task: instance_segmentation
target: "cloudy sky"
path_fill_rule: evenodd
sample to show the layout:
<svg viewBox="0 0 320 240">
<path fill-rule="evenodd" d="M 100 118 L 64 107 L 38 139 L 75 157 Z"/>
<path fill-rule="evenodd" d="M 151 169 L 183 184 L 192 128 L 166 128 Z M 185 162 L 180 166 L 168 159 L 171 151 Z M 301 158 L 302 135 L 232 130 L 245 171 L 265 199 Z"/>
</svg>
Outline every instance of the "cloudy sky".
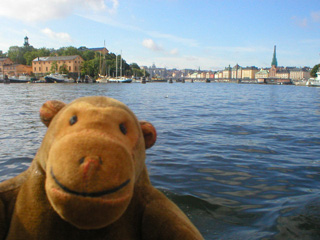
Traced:
<svg viewBox="0 0 320 240">
<path fill-rule="evenodd" d="M 46 0 L 42 1 L 30 0 L 16 0 L 14 1 L 2 1 L 0 9 L 0 50 L 7 52 L 10 46 L 22 46 L 25 36 L 29 36 L 29 43 L 37 48 L 43 47 L 56 49 L 67 46 L 85 46 L 89 48 L 106 46 L 109 51 L 118 54 L 122 53 L 124 59 L 129 63 L 150 66 L 154 63 L 157 67 L 176 68 L 181 69 L 185 68 L 215 70 L 222 69 L 227 66 L 238 64 L 244 66 L 270 67 L 274 45 L 277 45 L 277 54 L 278 64 L 282 66 L 308 66 L 312 67 L 320 62 L 320 0 L 134 0 Z"/>
</svg>

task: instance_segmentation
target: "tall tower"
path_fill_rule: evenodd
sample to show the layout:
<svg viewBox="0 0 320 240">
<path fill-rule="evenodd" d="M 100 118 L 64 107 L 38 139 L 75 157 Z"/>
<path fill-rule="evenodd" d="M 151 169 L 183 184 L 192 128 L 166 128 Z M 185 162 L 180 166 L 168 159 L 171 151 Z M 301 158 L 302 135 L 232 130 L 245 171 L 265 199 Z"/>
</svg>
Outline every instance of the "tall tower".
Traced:
<svg viewBox="0 0 320 240">
<path fill-rule="evenodd" d="M 29 47 L 30 46 L 28 42 L 28 38 L 27 35 L 24 39 L 24 47 Z"/>
<path fill-rule="evenodd" d="M 276 51 L 276 44 L 274 47 L 273 59 L 272 60 L 271 66 L 273 66 L 277 67 Z"/>
</svg>

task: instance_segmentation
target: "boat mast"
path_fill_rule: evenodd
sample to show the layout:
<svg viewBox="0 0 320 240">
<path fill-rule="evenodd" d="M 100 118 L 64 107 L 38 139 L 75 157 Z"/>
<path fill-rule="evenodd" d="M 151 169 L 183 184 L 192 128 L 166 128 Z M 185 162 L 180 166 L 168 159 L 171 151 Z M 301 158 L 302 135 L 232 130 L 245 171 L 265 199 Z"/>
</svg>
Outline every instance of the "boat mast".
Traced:
<svg viewBox="0 0 320 240">
<path fill-rule="evenodd" d="M 122 76 L 122 51 L 121 49 L 120 60 L 120 79 Z"/>
<path fill-rule="evenodd" d="M 116 57 L 116 79 L 117 77 L 117 73 L 118 69 L 117 66 L 118 68 L 117 59 L 117 54 Z"/>
</svg>

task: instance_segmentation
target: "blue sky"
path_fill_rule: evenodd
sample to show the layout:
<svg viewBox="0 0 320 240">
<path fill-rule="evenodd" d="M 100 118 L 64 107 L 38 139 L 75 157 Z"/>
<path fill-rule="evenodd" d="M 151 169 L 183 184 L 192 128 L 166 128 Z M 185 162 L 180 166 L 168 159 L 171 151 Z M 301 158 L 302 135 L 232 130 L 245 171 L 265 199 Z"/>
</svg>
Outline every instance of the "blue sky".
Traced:
<svg viewBox="0 0 320 240">
<path fill-rule="evenodd" d="M 122 53 L 123 57 L 129 64 L 134 62 L 142 66 L 150 66 L 154 63 L 158 67 L 175 68 L 182 69 L 186 68 L 208 70 L 218 70 L 230 65 L 269 67 L 271 63 L 273 52 L 273 46 L 277 45 L 277 58 L 279 66 L 308 66 L 312 67 L 320 62 L 320 0 L 179 0 L 46 0 L 42 1 L 34 0 L 2 1 L 0 11 L 0 50 L 7 53 L 9 46 L 22 46 L 25 36 L 29 36 L 29 43 L 37 48 L 45 47 L 57 49 L 61 47 L 70 46 L 103 47 L 105 42 L 106 48 L 111 52 L 118 54 Z"/>
</svg>

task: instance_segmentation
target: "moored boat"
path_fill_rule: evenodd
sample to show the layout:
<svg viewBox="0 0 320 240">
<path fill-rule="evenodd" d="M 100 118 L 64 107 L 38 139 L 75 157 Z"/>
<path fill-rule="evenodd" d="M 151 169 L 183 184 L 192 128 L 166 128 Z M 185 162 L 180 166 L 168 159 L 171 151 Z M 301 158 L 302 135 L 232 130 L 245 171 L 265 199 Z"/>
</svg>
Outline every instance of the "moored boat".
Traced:
<svg viewBox="0 0 320 240">
<path fill-rule="evenodd" d="M 46 82 L 47 83 L 67 83 L 71 82 L 67 76 L 68 75 L 62 74 L 53 73 L 51 74 L 50 74 L 44 77 L 44 78 Z"/>
<path fill-rule="evenodd" d="M 313 87 L 320 87 L 320 69 L 319 67 L 317 74 L 316 72 L 317 76 L 316 78 L 312 78 L 308 79 L 307 84 L 306 82 L 306 86 Z"/>
<path fill-rule="evenodd" d="M 16 77 L 18 76 L 12 76 L 8 77 L 9 82 L 12 83 L 28 83 L 32 80 L 30 76 L 24 75 L 19 75 L 21 76 Z"/>
<path fill-rule="evenodd" d="M 121 77 L 119 78 L 110 78 L 108 81 L 111 83 L 131 83 L 132 81 L 132 79 L 131 78 Z"/>
</svg>

